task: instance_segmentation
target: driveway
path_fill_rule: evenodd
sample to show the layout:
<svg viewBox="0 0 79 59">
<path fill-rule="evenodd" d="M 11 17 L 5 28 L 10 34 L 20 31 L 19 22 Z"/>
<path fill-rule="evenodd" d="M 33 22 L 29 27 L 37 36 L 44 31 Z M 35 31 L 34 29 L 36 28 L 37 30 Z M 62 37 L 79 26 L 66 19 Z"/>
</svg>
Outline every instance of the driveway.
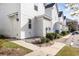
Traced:
<svg viewBox="0 0 79 59">
<path fill-rule="evenodd" d="M 65 43 L 68 44 L 72 45 L 70 44 L 73 43 L 72 47 L 74 47 L 79 48 L 79 35 L 73 35 L 67 39 Z"/>
<path fill-rule="evenodd" d="M 55 41 L 55 42 L 59 42 L 69 45 L 71 45 L 72 42 L 72 47 L 74 47 L 79 48 L 79 34 L 77 35 L 70 35 L 69 37 L 56 40 Z"/>
</svg>

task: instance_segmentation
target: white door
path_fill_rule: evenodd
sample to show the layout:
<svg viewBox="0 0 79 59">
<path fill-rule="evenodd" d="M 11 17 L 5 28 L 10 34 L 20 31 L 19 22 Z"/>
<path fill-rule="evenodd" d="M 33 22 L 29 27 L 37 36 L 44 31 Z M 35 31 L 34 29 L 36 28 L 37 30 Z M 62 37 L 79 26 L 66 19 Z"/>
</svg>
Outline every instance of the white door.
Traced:
<svg viewBox="0 0 79 59">
<path fill-rule="evenodd" d="M 18 21 L 16 16 L 15 15 L 10 17 L 11 23 L 11 36 L 14 37 L 18 38 Z"/>
</svg>

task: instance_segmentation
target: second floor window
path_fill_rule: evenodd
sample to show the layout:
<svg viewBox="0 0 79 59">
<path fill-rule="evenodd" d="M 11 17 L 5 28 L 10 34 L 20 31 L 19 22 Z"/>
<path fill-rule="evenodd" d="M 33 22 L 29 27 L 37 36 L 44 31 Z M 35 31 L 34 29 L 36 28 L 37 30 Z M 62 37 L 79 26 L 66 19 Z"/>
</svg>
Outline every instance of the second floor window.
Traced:
<svg viewBox="0 0 79 59">
<path fill-rule="evenodd" d="M 29 19 L 28 23 L 28 27 L 30 30 L 32 26 L 31 25 L 31 19 Z"/>
<path fill-rule="evenodd" d="M 34 5 L 34 10 L 38 11 L 38 6 Z"/>
</svg>

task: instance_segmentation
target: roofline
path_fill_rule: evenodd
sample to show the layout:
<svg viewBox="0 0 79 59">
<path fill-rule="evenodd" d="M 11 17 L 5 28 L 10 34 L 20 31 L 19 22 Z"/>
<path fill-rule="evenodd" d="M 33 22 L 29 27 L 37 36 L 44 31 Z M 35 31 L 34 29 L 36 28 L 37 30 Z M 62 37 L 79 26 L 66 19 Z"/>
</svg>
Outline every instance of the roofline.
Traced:
<svg viewBox="0 0 79 59">
<path fill-rule="evenodd" d="M 36 17 L 42 18 L 41 17 L 47 20 L 51 21 L 52 20 L 49 16 L 45 15 L 41 15 Z"/>
<path fill-rule="evenodd" d="M 55 3 L 51 3 L 47 5 L 46 4 L 45 8 L 49 8 L 54 6 Z"/>
</svg>

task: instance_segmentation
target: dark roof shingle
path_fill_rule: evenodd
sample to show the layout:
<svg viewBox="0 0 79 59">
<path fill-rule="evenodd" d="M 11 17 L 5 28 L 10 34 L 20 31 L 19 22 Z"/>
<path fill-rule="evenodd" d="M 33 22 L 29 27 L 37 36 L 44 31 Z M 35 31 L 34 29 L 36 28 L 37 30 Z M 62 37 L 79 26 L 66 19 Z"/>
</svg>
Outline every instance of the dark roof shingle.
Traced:
<svg viewBox="0 0 79 59">
<path fill-rule="evenodd" d="M 53 3 L 46 5 L 45 8 L 49 8 L 53 6 L 55 3 Z"/>
</svg>

